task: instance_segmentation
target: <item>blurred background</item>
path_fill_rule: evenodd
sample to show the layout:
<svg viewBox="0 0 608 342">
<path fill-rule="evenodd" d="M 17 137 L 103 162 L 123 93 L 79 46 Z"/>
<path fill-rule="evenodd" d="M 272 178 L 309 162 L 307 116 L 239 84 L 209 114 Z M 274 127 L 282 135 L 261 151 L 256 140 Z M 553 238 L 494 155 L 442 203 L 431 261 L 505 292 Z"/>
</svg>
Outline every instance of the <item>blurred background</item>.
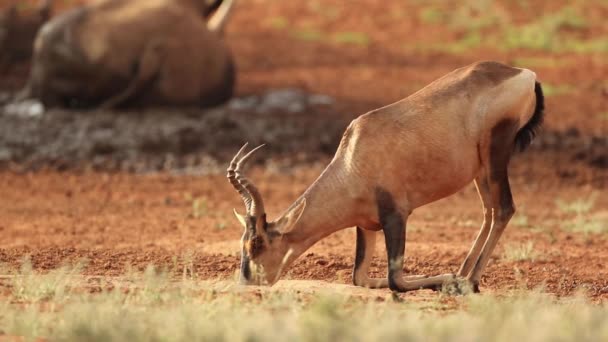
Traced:
<svg viewBox="0 0 608 342">
<path fill-rule="evenodd" d="M 145 169 L 195 166 L 209 159 L 225 159 L 241 142 L 268 143 L 267 150 L 281 157 L 310 160 L 332 155 L 345 127 L 352 118 L 405 97 L 453 69 L 481 60 L 495 60 L 534 70 L 543 84 L 547 100 L 545 131 L 535 145 L 560 173 L 567 174 L 571 163 L 584 164 L 586 181 L 604 183 L 593 170 L 608 168 L 607 138 L 608 122 L 608 3 L 602 0 L 572 1 L 492 1 L 400 1 L 382 2 L 371 0 L 342 1 L 334 0 L 285 1 L 275 0 L 239 0 L 227 25 L 225 40 L 233 53 L 237 70 L 236 92 L 232 102 L 213 110 L 189 108 L 137 110 L 138 114 L 126 113 L 48 111 L 42 115 L 1 115 L 0 161 L 31 165 L 54 164 L 62 167 L 90 162 L 100 168 Z M 0 91 L 6 94 L 20 90 L 26 82 L 30 64 L 27 56 L 22 54 L 3 66 L 0 81 Z M 25 28 L 11 31 L 12 46 L 5 47 L 1 54 L 10 54 L 32 40 L 31 22 L 35 22 L 39 1 L 16 1 Z M 52 3 L 51 17 L 55 17 L 72 8 L 87 3 L 83 0 L 57 0 Z M 5 9 L 15 1 L 0 0 L 0 5 Z M 42 152 L 37 144 L 46 145 Z"/>
</svg>

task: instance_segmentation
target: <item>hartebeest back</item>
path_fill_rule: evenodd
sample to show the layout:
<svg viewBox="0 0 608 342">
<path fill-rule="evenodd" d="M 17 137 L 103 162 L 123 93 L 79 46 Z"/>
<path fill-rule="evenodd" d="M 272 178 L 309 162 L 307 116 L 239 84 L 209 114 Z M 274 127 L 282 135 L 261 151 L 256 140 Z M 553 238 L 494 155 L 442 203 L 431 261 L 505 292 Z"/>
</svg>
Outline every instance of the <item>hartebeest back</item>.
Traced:
<svg viewBox="0 0 608 342">
<path fill-rule="evenodd" d="M 39 99 L 48 107 L 99 107 L 106 108 L 130 106 L 180 105 L 213 106 L 223 103 L 232 96 L 235 79 L 235 70 L 232 56 L 222 37 L 222 33 L 236 0 L 100 0 L 57 16 L 45 25 L 36 39 L 33 65 L 28 85 L 19 98 L 33 97 Z"/>
<path fill-rule="evenodd" d="M 406 220 L 414 209 L 455 193 L 474 180 L 483 204 L 484 220 L 480 233 L 456 276 L 466 279 L 477 292 L 480 277 L 498 240 L 515 210 L 507 176 L 508 163 L 515 148 L 523 149 L 529 145 L 542 120 L 544 106 L 542 92 L 534 72 L 494 62 L 480 62 L 451 72 L 403 100 L 360 116 L 349 125 L 333 159 L 316 181 L 275 221 L 267 222 L 262 197 L 256 187 L 243 175 L 243 168 L 253 151 L 243 157 L 244 146 L 228 167 L 228 179 L 246 202 L 246 215 L 236 214 L 245 229 L 242 241 L 241 279 L 243 283 L 275 283 L 281 272 L 312 245 L 329 234 L 348 227 L 357 226 L 356 252 L 353 278 L 354 284 L 373 288 L 388 287 L 398 292 L 422 288 L 437 288 L 457 277 L 453 275 L 403 277 Z M 379 230 L 384 232 L 389 264 L 388 279 L 370 279 L 367 273 L 374 250 L 376 234 Z M 251 266 L 264 271 L 256 276 Z"/>
</svg>

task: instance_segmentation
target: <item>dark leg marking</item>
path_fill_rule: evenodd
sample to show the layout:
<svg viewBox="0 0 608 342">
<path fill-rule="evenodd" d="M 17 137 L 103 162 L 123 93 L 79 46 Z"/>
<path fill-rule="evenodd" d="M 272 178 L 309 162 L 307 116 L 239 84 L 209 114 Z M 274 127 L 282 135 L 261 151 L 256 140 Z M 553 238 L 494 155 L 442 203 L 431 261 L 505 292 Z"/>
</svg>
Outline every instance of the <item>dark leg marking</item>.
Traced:
<svg viewBox="0 0 608 342">
<path fill-rule="evenodd" d="M 251 279 L 250 260 L 245 251 L 242 251 L 241 256 L 241 266 L 240 268 L 241 282 L 245 281 L 245 282 L 250 280 Z"/>
<path fill-rule="evenodd" d="M 518 126 L 518 122 L 510 119 L 504 119 L 497 123 L 491 130 L 491 135 L 489 161 L 489 182 L 501 181 L 507 174 L 507 168 L 513 149 Z"/>
<path fill-rule="evenodd" d="M 509 216 L 513 214 L 514 208 L 508 177 L 508 165 L 512 154 L 517 132 L 518 123 L 512 120 L 502 120 L 492 129 L 491 134 L 489 176 L 489 183 L 492 188 L 497 183 L 498 187 L 499 202 L 494 204 L 494 210 L 498 211 L 501 216 Z M 498 204 L 498 208 L 495 207 Z"/>
<path fill-rule="evenodd" d="M 387 251 L 388 263 L 388 277 L 390 289 L 396 290 L 400 287 L 395 281 L 396 277 L 400 276 L 405 249 L 405 223 L 402 216 L 397 209 L 392 195 L 384 189 L 376 188 L 376 196 L 379 218 L 385 237 L 385 242 Z"/>
<path fill-rule="evenodd" d="M 355 272 L 360 268 L 361 264 L 364 260 L 366 250 L 365 239 L 364 234 L 362 228 L 356 227 L 356 249 L 354 267 L 354 272 Z"/>
</svg>

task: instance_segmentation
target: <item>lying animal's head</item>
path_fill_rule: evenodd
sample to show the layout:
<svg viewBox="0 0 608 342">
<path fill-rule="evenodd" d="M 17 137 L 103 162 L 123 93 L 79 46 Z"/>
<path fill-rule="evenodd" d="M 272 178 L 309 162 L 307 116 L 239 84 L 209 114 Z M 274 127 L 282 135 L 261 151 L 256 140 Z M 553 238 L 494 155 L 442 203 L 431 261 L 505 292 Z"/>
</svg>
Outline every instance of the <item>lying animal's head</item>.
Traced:
<svg viewBox="0 0 608 342">
<path fill-rule="evenodd" d="M 41 26 L 48 21 L 50 17 L 51 7 L 51 0 L 41 1 L 40 5 L 35 12 L 31 13 L 27 11 L 20 12 L 15 5 L 10 6 L 0 14 L 0 59 L 6 60 L 12 62 L 17 62 L 30 59 L 33 53 L 33 44 L 37 33 Z"/>
<path fill-rule="evenodd" d="M 243 168 L 254 152 L 262 146 L 256 148 L 242 156 L 247 144 L 245 144 L 233 159 L 227 171 L 227 177 L 233 186 L 241 196 L 245 204 L 247 214 L 241 215 L 235 210 L 235 215 L 245 230 L 241 240 L 241 262 L 240 279 L 241 283 L 251 285 L 274 284 L 278 279 L 291 254 L 285 235 L 292 230 L 300 218 L 306 206 L 305 200 L 297 202 L 278 219 L 270 222 L 267 221 L 262 198 L 258 190 L 243 174 Z"/>
</svg>

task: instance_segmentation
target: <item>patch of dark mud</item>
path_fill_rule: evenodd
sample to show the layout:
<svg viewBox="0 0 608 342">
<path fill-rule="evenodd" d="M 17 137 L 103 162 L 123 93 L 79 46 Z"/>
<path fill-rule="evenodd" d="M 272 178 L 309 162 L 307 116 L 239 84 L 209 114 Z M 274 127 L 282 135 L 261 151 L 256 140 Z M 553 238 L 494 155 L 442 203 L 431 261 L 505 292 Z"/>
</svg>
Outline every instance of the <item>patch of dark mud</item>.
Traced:
<svg viewBox="0 0 608 342">
<path fill-rule="evenodd" d="M 306 151 L 310 158 L 317 154 L 330 154 L 334 152 L 347 122 L 329 114 L 332 109 L 331 99 L 318 95 L 308 95 L 302 92 L 281 90 L 258 98 L 252 97 L 233 100 L 228 105 L 210 110 L 188 109 L 161 109 L 127 112 L 98 111 L 82 112 L 51 110 L 44 113 L 25 114 L 0 112 L 0 165 L 29 169 L 48 167 L 61 169 L 87 167 L 108 170 L 147 171 L 177 169 L 205 168 L 207 172 L 214 172 L 217 165 L 216 160 L 228 160 L 245 141 L 253 145 L 265 143 L 267 151 L 275 155 L 302 158 L 300 151 Z M 289 107 L 281 108 L 281 98 L 288 102 Z"/>
<path fill-rule="evenodd" d="M 31 106 L 23 109 L 9 105 L 0 110 L 0 168 L 10 167 L 19 170 L 46 168 L 63 169 L 92 168 L 100 170 L 118 170 L 140 172 L 164 170 L 204 173 L 223 172 L 219 165 L 227 161 L 245 141 L 252 145 L 266 143 L 266 152 L 289 163 L 316 161 L 320 156 L 329 157 L 334 153 L 345 128 L 352 117 L 340 112 L 332 99 L 323 95 L 312 95 L 297 89 L 270 90 L 264 94 L 235 98 L 226 105 L 210 110 L 171 108 L 128 112 L 96 111 L 82 112 L 58 110 L 44 111 Z M 583 134 L 574 128 L 564 131 L 542 131 L 534 141 L 530 152 L 544 154 L 548 151 L 559 155 L 560 165 L 577 165 L 601 171 L 608 169 L 608 136 L 594 136 Z M 578 168 L 564 167 L 559 172 L 561 178 L 575 178 Z M 599 179 L 593 174 L 594 183 L 603 184 L 607 181 Z"/>
<path fill-rule="evenodd" d="M 543 132 L 534 143 L 539 150 L 548 150 L 561 151 L 568 156 L 570 161 L 583 163 L 590 167 L 598 169 L 608 169 L 608 135 L 604 136 L 594 136 L 581 134 L 576 128 L 572 128 L 565 131 L 553 131 Z"/>
</svg>

